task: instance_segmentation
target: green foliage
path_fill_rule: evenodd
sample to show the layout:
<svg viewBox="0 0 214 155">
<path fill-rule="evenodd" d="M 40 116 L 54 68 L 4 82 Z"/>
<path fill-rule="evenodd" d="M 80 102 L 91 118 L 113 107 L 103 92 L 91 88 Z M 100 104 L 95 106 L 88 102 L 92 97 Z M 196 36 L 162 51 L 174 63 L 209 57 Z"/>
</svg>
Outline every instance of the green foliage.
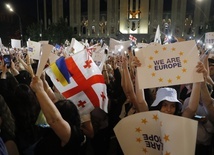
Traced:
<svg viewBox="0 0 214 155">
<path fill-rule="evenodd" d="M 34 41 L 45 40 L 49 40 L 49 43 L 54 45 L 55 44 L 62 44 L 64 43 L 66 39 L 71 40 L 72 36 L 72 29 L 69 25 L 68 27 L 68 23 L 65 22 L 63 18 L 60 18 L 57 23 L 52 23 L 51 26 L 50 24 L 46 30 L 44 30 L 42 25 L 38 24 L 33 24 L 27 28 L 27 34 L 28 38 L 29 38 Z M 42 34 L 42 36 L 39 35 Z"/>
<path fill-rule="evenodd" d="M 40 26 L 41 28 L 40 24 L 36 23 L 38 24 L 33 23 L 33 24 L 27 27 L 26 32 L 25 40 L 27 40 L 29 38 L 34 41 L 38 41 L 41 40 L 40 33 L 41 35 L 41 31 L 42 33 Z"/>
</svg>

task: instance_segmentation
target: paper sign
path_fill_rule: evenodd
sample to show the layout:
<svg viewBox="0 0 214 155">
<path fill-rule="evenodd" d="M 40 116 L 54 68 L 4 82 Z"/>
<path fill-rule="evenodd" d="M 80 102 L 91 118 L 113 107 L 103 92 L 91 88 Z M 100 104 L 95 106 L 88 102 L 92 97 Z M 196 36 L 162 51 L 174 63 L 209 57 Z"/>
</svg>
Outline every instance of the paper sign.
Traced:
<svg viewBox="0 0 214 155">
<path fill-rule="evenodd" d="M 12 48 L 21 48 L 21 40 L 13 39 L 11 39 L 11 44 Z"/>
<path fill-rule="evenodd" d="M 34 59 L 39 60 L 40 58 L 41 43 L 33 41 L 28 41 L 28 45 L 27 43 L 28 47 L 28 53 L 31 59 Z"/>
<path fill-rule="evenodd" d="M 214 44 L 214 32 L 209 32 L 205 33 L 205 40 L 204 41 L 206 49 L 212 48 Z"/>
<path fill-rule="evenodd" d="M 137 43 L 136 47 L 137 45 L 137 48 L 144 48 L 150 45 L 146 43 Z"/>
<path fill-rule="evenodd" d="M 194 155 L 195 149 L 197 130 L 197 121 L 185 118 L 180 116 L 176 116 L 162 113 L 158 111 L 149 111 L 147 112 L 143 112 L 128 116 L 124 118 L 115 126 L 114 131 L 121 147 L 125 155 Z"/>
<path fill-rule="evenodd" d="M 179 42 L 171 44 L 155 46 L 151 46 L 141 49 L 135 53 L 142 65 L 137 68 L 137 74 L 139 81 L 139 88 L 143 89 L 144 88 L 151 88 L 164 86 L 184 84 L 198 82 L 203 82 L 203 75 L 196 72 L 196 66 L 199 61 L 199 57 L 197 48 L 194 40 L 190 40 L 192 41 Z"/>
<path fill-rule="evenodd" d="M 110 38 L 109 45 L 109 50 L 114 51 L 115 55 L 116 54 L 118 53 L 118 49 L 122 49 L 119 51 L 123 52 L 124 51 L 128 51 L 128 47 L 130 47 L 132 42 L 131 40 L 125 41 L 119 41 L 112 38 Z"/>
<path fill-rule="evenodd" d="M 50 42 L 48 41 L 38 41 L 43 45 L 44 44 L 48 44 Z"/>
<path fill-rule="evenodd" d="M 50 53 L 53 49 L 53 46 L 48 44 L 43 44 L 42 49 L 42 53 L 41 58 L 39 62 L 36 75 L 39 77 L 40 77 L 43 71 L 49 57 Z"/>
</svg>

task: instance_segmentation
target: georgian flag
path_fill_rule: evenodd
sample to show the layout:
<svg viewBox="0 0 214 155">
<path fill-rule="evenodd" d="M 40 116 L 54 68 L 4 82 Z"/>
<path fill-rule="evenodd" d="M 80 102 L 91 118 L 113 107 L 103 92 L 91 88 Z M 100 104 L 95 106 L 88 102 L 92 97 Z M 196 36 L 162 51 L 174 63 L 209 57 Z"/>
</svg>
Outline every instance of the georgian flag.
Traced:
<svg viewBox="0 0 214 155">
<path fill-rule="evenodd" d="M 129 35 L 129 40 L 133 41 L 131 42 L 136 42 L 137 40 L 137 38 L 131 35 Z"/>
<path fill-rule="evenodd" d="M 107 91 L 106 86 L 103 75 L 102 75 L 100 70 L 89 55 L 88 54 L 86 50 L 83 50 L 65 59 L 65 62 L 68 70 L 71 75 L 69 84 L 65 86 L 62 85 L 56 78 L 50 67 L 46 70 L 46 72 L 51 79 L 53 83 L 55 86 L 64 97 L 72 101 L 77 107 L 79 109 L 80 115 L 90 113 L 95 107 L 99 107 L 106 112 L 107 112 L 108 102 Z"/>
</svg>

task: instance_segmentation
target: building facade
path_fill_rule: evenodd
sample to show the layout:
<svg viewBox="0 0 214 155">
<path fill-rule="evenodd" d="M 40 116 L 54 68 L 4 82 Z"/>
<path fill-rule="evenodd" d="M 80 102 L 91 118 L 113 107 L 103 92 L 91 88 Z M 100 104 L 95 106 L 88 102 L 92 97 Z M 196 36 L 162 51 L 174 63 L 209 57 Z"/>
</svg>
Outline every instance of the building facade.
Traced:
<svg viewBox="0 0 214 155">
<path fill-rule="evenodd" d="M 72 37 L 81 38 L 93 38 L 97 39 L 104 38 L 113 38 L 127 40 L 129 33 L 133 35 L 140 41 L 144 39 L 150 42 L 154 37 L 158 24 L 160 27 L 163 38 L 166 35 L 173 35 L 173 36 L 186 39 L 190 37 L 197 39 L 203 37 L 204 32 L 209 28 L 208 22 L 213 16 L 211 9 L 214 5 L 212 0 L 205 0 L 201 1 L 197 0 L 129 0 L 53 0 L 50 2 L 46 0 L 37 0 L 40 7 L 38 10 L 38 21 L 43 23 L 44 28 L 47 28 L 49 23 L 56 23 L 59 18 L 63 18 L 73 30 L 74 36 Z"/>
</svg>

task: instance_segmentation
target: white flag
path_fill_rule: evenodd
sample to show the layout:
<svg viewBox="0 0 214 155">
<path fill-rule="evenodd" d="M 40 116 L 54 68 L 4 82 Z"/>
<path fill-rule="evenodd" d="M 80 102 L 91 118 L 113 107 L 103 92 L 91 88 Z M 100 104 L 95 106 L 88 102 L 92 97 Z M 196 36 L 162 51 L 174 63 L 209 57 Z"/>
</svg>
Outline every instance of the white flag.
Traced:
<svg viewBox="0 0 214 155">
<path fill-rule="evenodd" d="M 161 44 L 161 36 L 159 24 L 156 30 L 155 39 L 154 37 L 154 42 Z"/>
<path fill-rule="evenodd" d="M 83 50 L 83 49 L 86 47 L 74 38 L 72 38 L 69 50 L 70 51 L 71 51 L 73 47 L 74 52 L 73 50 L 73 53 L 76 53 Z"/>
</svg>

